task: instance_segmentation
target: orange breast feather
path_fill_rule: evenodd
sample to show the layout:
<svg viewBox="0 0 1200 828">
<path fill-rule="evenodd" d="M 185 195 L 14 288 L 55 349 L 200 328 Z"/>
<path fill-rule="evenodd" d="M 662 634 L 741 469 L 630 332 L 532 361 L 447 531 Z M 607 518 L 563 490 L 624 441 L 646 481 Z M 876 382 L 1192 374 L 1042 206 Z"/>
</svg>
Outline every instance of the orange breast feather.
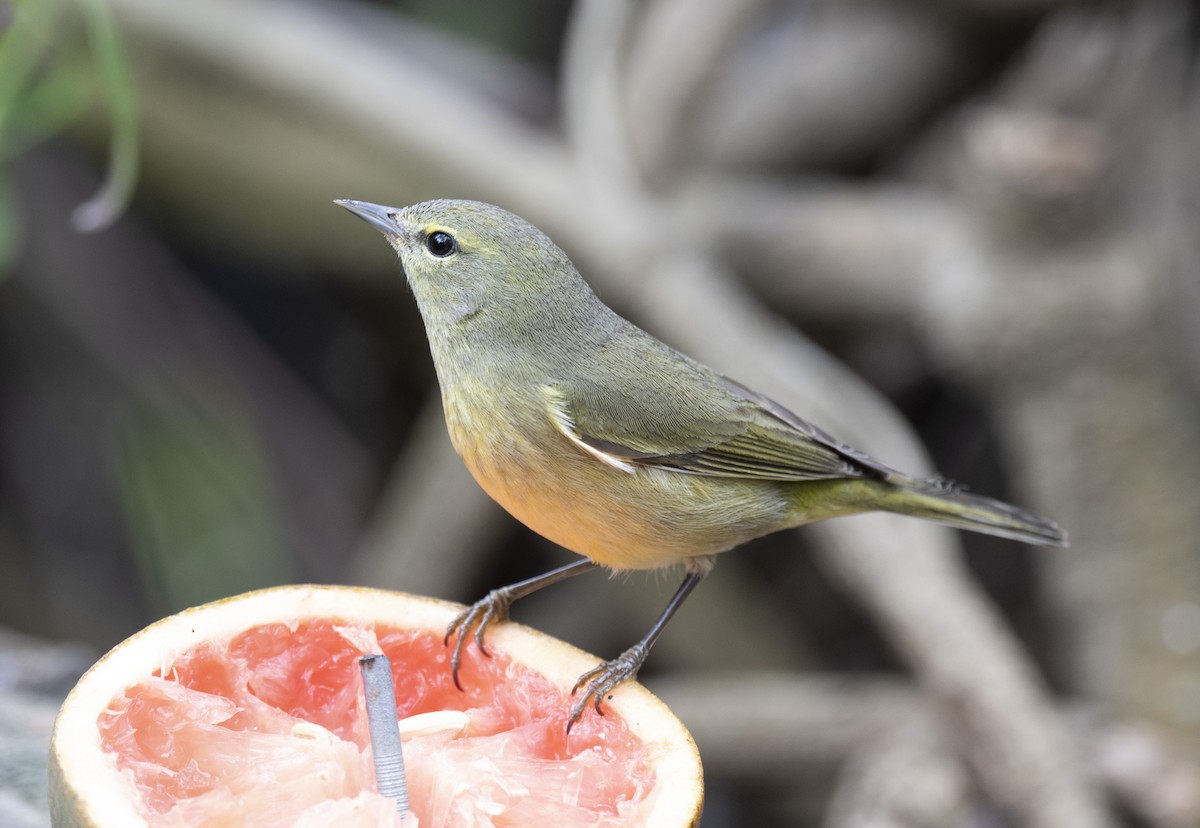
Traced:
<svg viewBox="0 0 1200 828">
<path fill-rule="evenodd" d="M 529 439 L 486 443 L 472 437 L 469 431 L 452 429 L 454 444 L 479 485 L 509 513 L 545 538 L 613 569 L 651 569 L 684 562 L 705 567 L 707 557 L 787 525 L 791 506 L 781 492 L 760 482 L 735 482 L 638 466 L 632 474 L 604 463 L 582 451 L 552 428 L 540 435 L 540 445 Z"/>
</svg>

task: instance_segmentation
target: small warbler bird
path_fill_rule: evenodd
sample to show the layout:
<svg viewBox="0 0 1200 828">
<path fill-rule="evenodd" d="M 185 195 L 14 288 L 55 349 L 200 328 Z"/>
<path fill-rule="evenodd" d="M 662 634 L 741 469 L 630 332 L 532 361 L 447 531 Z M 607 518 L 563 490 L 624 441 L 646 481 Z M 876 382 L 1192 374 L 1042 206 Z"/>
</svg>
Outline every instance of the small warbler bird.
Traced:
<svg viewBox="0 0 1200 828">
<path fill-rule="evenodd" d="M 484 634 L 489 624 L 504 618 L 515 599 L 599 566 L 617 571 L 683 565 L 685 579 L 649 633 L 626 652 L 581 676 L 574 690 L 585 689 L 570 714 L 568 731 L 591 702 L 596 710 L 616 685 L 635 676 L 667 622 L 712 566 L 716 555 L 758 536 L 828 518 L 870 511 L 892 512 L 1036 544 L 1065 545 L 1065 533 L 1053 523 L 1000 501 L 965 493 L 943 480 L 912 478 L 843 443 L 773 401 L 674 350 L 611 310 L 593 293 L 563 251 L 533 225 L 499 207 L 472 201 L 436 200 L 401 209 L 341 199 L 339 204 L 380 230 L 397 254 L 424 321 L 440 386 L 450 440 L 480 486 L 513 516 L 545 537 L 583 556 L 583 560 L 492 592 L 463 612 L 447 630 L 447 642 L 457 632 L 451 667 L 457 685 L 464 645 L 471 637 L 485 655 Z"/>
</svg>

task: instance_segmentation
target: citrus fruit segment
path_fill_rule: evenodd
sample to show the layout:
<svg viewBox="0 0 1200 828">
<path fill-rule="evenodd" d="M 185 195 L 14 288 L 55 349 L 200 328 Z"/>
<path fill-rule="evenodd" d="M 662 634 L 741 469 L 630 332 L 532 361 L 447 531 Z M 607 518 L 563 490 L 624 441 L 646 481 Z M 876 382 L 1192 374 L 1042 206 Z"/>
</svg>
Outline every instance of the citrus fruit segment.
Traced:
<svg viewBox="0 0 1200 828">
<path fill-rule="evenodd" d="M 448 826 L 685 826 L 697 823 L 703 798 L 700 760 L 688 733 L 664 705 L 641 686 L 631 683 L 615 690 L 603 716 L 587 715 L 567 734 L 571 685 L 597 660 L 570 646 L 523 626 L 504 622 L 489 630 L 489 659 L 470 647 L 460 675 L 465 691 L 453 686 L 443 633 L 460 606 L 402 593 L 357 588 L 303 586 L 268 589 L 193 608 L 153 624 L 114 648 L 83 677 L 63 704 L 52 737 L 50 797 L 55 826 L 401 825 L 392 802 L 375 792 L 358 657 L 380 651 L 391 659 L 413 812 L 421 828 Z"/>
</svg>

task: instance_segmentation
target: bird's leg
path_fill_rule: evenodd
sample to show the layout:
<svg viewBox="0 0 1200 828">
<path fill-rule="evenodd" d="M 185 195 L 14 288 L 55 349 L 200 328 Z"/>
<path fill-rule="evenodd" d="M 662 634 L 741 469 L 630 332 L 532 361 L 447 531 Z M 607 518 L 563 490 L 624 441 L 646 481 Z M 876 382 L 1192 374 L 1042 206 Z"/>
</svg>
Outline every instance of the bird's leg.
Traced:
<svg viewBox="0 0 1200 828">
<path fill-rule="evenodd" d="M 652 628 L 642 640 L 616 658 L 600 664 L 580 677 L 572 690 L 572 695 L 586 685 L 586 690 L 573 707 L 567 723 L 568 733 L 581 716 L 590 700 L 598 714 L 603 715 L 600 705 L 617 685 L 626 680 L 636 677 L 652 646 L 683 602 L 705 576 L 704 570 L 688 574 Z"/>
<path fill-rule="evenodd" d="M 458 676 L 461 665 L 462 652 L 467 641 L 473 637 L 478 648 L 486 656 L 490 656 L 484 645 L 484 632 L 491 623 L 507 619 L 510 605 L 517 600 L 541 589 L 594 568 L 598 565 L 589 559 L 583 559 L 535 577 L 493 590 L 456 617 L 448 627 L 443 643 L 448 646 L 451 635 L 458 634 L 451 660 L 453 682 L 459 690 L 463 689 Z"/>
</svg>

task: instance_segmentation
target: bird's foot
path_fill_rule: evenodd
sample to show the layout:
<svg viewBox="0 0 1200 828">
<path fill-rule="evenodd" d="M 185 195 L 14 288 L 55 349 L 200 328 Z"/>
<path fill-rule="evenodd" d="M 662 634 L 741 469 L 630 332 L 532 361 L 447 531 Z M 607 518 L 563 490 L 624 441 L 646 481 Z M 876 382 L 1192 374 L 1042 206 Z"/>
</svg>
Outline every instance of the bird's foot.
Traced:
<svg viewBox="0 0 1200 828">
<path fill-rule="evenodd" d="M 463 688 L 459 678 L 463 652 L 466 645 L 473 638 L 480 652 L 484 655 L 490 657 L 484 642 L 485 630 L 492 624 L 507 619 L 509 608 L 515 599 L 508 587 L 493 590 L 457 616 L 448 626 L 443 645 L 448 646 L 451 637 L 458 633 L 451 659 L 452 677 L 455 685 L 461 692 Z"/>
<path fill-rule="evenodd" d="M 602 715 L 601 702 L 607 700 L 615 687 L 625 681 L 635 678 L 647 656 L 649 648 L 643 641 L 622 653 L 619 657 L 600 664 L 580 677 L 572 689 L 572 695 L 586 687 L 572 709 L 567 724 L 567 733 L 581 717 L 590 701 L 598 715 Z"/>
</svg>

